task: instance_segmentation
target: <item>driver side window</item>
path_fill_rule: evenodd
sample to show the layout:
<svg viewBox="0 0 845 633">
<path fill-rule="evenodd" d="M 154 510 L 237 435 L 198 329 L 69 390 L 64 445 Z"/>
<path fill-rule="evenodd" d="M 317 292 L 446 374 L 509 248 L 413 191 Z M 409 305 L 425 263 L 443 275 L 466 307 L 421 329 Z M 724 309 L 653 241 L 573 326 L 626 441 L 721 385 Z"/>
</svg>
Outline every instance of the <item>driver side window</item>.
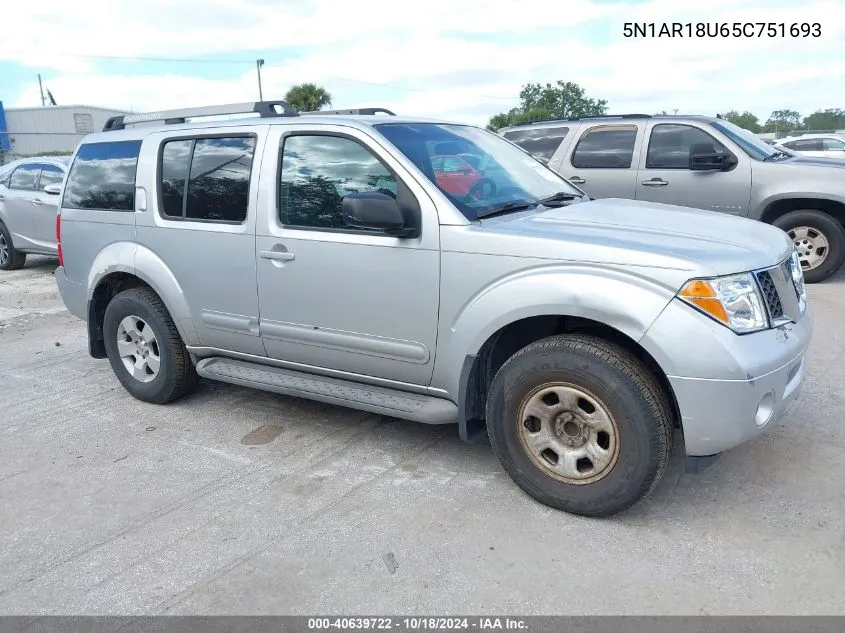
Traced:
<svg viewBox="0 0 845 633">
<path fill-rule="evenodd" d="M 343 221 L 342 210 L 343 197 L 352 193 L 374 192 L 389 195 L 395 198 L 397 194 L 397 182 L 395 176 L 365 147 L 353 139 L 327 135 L 297 134 L 285 137 L 282 148 L 279 196 L 279 210 L 281 224 L 292 227 L 343 230 L 350 230 Z"/>
<path fill-rule="evenodd" d="M 707 145 L 711 153 L 730 153 L 723 144 L 701 129 L 689 125 L 673 124 L 658 124 L 653 127 L 650 136 L 646 158 L 646 169 L 689 169 L 690 152 L 693 146 Z"/>
</svg>

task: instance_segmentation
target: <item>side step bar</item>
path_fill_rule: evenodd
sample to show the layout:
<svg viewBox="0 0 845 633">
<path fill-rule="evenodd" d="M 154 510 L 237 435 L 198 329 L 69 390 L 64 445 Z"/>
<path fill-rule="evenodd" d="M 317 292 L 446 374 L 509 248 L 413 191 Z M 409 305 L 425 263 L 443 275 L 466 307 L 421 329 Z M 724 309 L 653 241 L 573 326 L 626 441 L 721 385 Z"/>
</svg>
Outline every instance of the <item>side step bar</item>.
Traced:
<svg viewBox="0 0 845 633">
<path fill-rule="evenodd" d="M 457 406 L 450 401 L 430 396 L 408 393 L 385 388 L 237 360 L 220 357 L 211 357 L 200 361 L 196 368 L 199 375 L 211 379 L 281 394 L 309 399 L 428 424 L 444 424 L 455 423 L 459 420 Z"/>
</svg>

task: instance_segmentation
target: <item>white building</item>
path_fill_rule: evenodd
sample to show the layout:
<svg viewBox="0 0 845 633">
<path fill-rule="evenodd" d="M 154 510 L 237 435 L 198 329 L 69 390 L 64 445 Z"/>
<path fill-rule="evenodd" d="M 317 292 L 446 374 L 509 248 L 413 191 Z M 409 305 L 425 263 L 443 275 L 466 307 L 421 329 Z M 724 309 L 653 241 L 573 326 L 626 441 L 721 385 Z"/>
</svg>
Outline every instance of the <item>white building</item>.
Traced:
<svg viewBox="0 0 845 633">
<path fill-rule="evenodd" d="M 66 154 L 71 154 L 80 140 L 88 133 L 101 130 L 109 117 L 128 113 L 128 111 L 81 105 L 54 105 L 37 107 L 15 108 L 5 108 L 5 117 L 12 150 L 3 154 L 3 160 L 7 162 L 26 156 L 41 155 L 60 152 Z"/>
</svg>

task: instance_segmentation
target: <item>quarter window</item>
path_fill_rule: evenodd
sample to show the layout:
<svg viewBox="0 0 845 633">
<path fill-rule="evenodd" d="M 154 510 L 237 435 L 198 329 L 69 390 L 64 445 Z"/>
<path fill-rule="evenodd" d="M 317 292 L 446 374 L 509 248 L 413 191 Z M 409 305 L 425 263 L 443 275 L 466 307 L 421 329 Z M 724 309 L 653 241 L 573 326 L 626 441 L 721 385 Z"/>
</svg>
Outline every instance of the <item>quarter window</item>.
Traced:
<svg viewBox="0 0 845 633">
<path fill-rule="evenodd" d="M 23 165 L 15 170 L 11 175 L 9 184 L 9 188 L 15 190 L 34 191 L 36 189 L 40 168 L 38 165 Z"/>
<path fill-rule="evenodd" d="M 653 127 L 650 136 L 646 159 L 646 169 L 689 169 L 690 152 L 694 146 L 707 145 L 709 153 L 729 153 L 725 146 L 703 130 L 693 126 L 676 124 L 660 124 Z"/>
<path fill-rule="evenodd" d="M 376 192 L 397 197 L 397 179 L 371 152 L 358 142 L 347 138 L 322 135 L 295 135 L 285 138 L 282 150 L 279 209 L 282 224 L 291 226 L 326 229 L 346 229 L 342 214 L 342 201 L 344 196 L 351 193 Z"/>
<path fill-rule="evenodd" d="M 69 172 L 61 207 L 68 208 L 119 211 L 134 211 L 134 191 L 138 157 L 141 141 L 117 141 L 85 144 L 80 147 Z"/>
<path fill-rule="evenodd" d="M 569 131 L 568 127 L 557 126 L 559 127 L 532 128 L 513 130 L 504 132 L 503 136 L 519 146 L 535 157 L 548 162 L 552 157 Z"/>
<path fill-rule="evenodd" d="M 213 138 L 183 139 L 166 142 L 162 150 L 160 191 L 161 195 L 161 212 L 168 217 L 203 221 L 241 223 L 246 220 L 249 197 L 249 184 L 255 145 L 255 137 L 217 137 Z"/>
<path fill-rule="evenodd" d="M 637 133 L 637 126 L 597 126 L 588 130 L 580 139 L 571 159 L 572 165 L 578 168 L 626 169 L 631 167 Z"/>
</svg>

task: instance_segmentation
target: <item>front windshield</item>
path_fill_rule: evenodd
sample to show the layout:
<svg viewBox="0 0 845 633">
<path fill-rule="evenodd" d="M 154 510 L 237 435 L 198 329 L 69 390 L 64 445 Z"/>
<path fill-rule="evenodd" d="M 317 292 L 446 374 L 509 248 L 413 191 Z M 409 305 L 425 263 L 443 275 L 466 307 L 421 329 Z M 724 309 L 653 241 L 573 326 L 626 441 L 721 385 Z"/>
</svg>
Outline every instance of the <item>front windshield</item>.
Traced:
<svg viewBox="0 0 845 633">
<path fill-rule="evenodd" d="M 758 160 L 765 160 L 778 153 L 779 150 L 766 143 L 761 139 L 749 131 L 723 119 L 712 122 L 714 127 L 726 134 L 729 138 L 742 147 L 742 149 L 752 157 Z"/>
<path fill-rule="evenodd" d="M 416 123 L 385 123 L 375 125 L 378 130 L 427 176 L 429 180 L 471 221 L 500 209 L 506 210 L 536 203 L 559 194 L 573 196 L 580 199 L 583 194 L 543 164 L 495 133 L 476 127 L 452 124 Z"/>
</svg>

